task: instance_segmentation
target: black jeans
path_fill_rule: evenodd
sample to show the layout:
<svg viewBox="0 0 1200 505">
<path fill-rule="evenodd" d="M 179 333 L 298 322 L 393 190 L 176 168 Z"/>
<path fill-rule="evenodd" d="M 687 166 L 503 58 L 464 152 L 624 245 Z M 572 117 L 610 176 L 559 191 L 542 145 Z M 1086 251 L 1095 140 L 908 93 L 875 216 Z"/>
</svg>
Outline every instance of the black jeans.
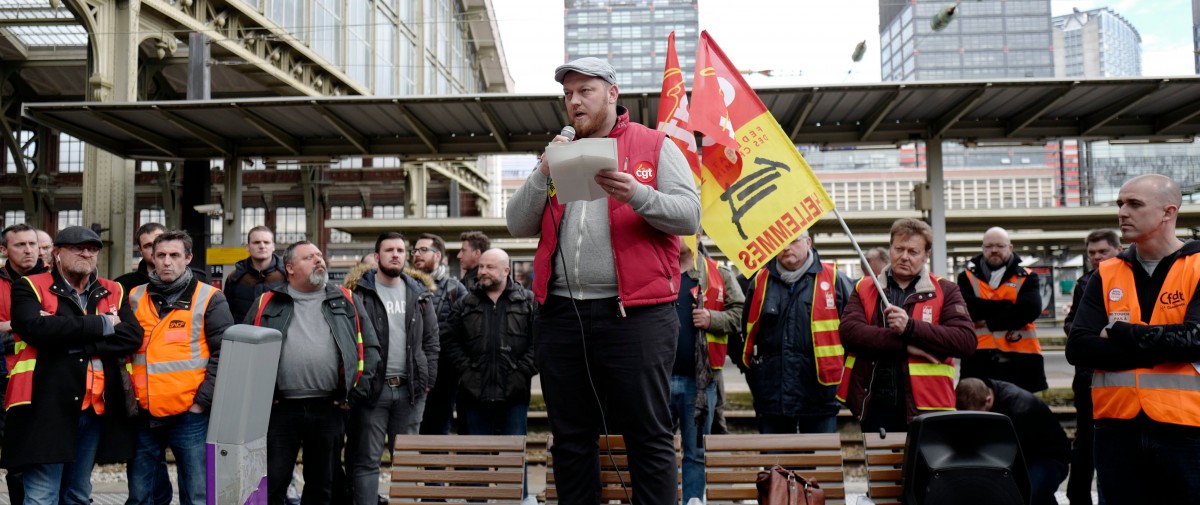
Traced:
<svg viewBox="0 0 1200 505">
<path fill-rule="evenodd" d="M 303 447 L 304 453 L 302 505 L 326 505 L 332 503 L 332 487 L 335 466 L 340 463 L 348 411 L 342 409 L 329 398 L 312 398 L 312 399 L 282 400 L 272 405 L 267 437 L 268 504 L 273 505 L 284 505 L 288 487 L 291 482 L 299 450 Z"/>
<path fill-rule="evenodd" d="M 1069 475 L 1066 492 L 1070 505 L 1092 505 L 1091 489 L 1094 470 L 1094 456 L 1093 452 L 1094 426 L 1092 411 L 1091 385 L 1093 374 L 1091 369 L 1076 367 L 1072 385 L 1074 396 L 1074 405 L 1076 409 L 1076 432 L 1072 448 Z"/>
<path fill-rule="evenodd" d="M 615 298 L 572 302 L 566 298 L 550 296 L 540 309 L 534 335 L 535 353 L 554 441 L 552 451 L 556 484 L 562 505 L 594 504 L 599 501 L 600 482 L 598 440 L 602 428 L 601 419 L 607 419 L 610 434 L 623 434 L 628 449 L 633 503 L 646 505 L 675 503 L 678 474 L 669 409 L 669 379 L 674 360 L 679 321 L 674 307 L 670 304 L 626 308 L 627 317 L 620 317 Z"/>
</svg>

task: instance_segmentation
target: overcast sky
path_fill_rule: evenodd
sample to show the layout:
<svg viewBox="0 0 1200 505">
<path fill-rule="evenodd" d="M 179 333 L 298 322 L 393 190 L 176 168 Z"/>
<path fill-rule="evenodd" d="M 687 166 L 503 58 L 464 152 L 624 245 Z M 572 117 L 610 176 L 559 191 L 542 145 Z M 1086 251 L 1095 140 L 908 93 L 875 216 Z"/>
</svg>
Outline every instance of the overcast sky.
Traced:
<svg viewBox="0 0 1200 505">
<path fill-rule="evenodd" d="M 879 82 L 878 2 L 873 0 L 699 0 L 700 28 L 708 31 L 737 67 L 750 70 L 772 70 L 773 76 L 750 75 L 746 79 L 754 86 L 777 86 L 801 84 L 833 84 L 845 82 Z M 564 60 L 564 0 L 492 0 L 508 65 L 518 93 L 558 93 L 562 89 L 553 79 L 553 69 Z M 1067 14 L 1074 8 L 1085 10 L 1107 6 L 1130 21 L 1142 36 L 1143 74 L 1149 76 L 1194 75 L 1193 44 L 1191 34 L 1191 6 L 1189 0 L 1052 0 L 1053 15 Z M 860 63 L 852 63 L 851 56 L 856 43 L 867 40 L 868 51 Z"/>
</svg>

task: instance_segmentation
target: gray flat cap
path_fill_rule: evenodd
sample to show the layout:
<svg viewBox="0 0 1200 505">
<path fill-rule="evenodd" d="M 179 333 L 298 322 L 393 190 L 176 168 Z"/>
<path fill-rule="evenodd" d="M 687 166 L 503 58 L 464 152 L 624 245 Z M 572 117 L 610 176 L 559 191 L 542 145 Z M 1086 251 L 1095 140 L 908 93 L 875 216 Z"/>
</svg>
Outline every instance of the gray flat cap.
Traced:
<svg viewBox="0 0 1200 505">
<path fill-rule="evenodd" d="M 616 73 L 613 67 L 605 61 L 594 57 L 584 57 L 566 63 L 556 68 L 555 75 L 556 82 L 562 83 L 569 72 L 575 72 L 600 78 L 606 81 L 610 84 L 616 84 Z"/>
<path fill-rule="evenodd" d="M 102 248 L 103 243 L 99 235 L 89 228 L 78 226 L 70 226 L 57 233 L 54 239 L 53 246 L 76 245 L 80 245 L 87 244 Z"/>
</svg>

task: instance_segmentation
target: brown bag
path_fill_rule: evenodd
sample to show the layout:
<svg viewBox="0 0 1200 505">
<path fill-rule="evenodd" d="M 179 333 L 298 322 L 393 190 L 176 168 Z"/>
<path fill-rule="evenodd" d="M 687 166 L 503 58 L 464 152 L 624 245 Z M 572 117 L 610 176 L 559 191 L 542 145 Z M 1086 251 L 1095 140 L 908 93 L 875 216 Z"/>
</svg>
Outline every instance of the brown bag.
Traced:
<svg viewBox="0 0 1200 505">
<path fill-rule="evenodd" d="M 756 481 L 760 505 L 825 505 L 825 492 L 819 486 L 815 479 L 808 479 L 793 471 L 787 470 L 778 465 L 774 465 L 770 470 L 759 472 Z"/>
</svg>

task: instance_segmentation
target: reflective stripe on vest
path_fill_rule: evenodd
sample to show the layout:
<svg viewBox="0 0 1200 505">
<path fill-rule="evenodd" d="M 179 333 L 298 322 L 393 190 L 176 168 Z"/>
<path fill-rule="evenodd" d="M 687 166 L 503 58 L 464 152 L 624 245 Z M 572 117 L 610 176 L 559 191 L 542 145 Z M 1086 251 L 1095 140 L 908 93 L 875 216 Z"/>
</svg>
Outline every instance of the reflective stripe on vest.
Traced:
<svg viewBox="0 0 1200 505">
<path fill-rule="evenodd" d="M 823 262 L 821 271 L 815 276 L 811 302 L 810 331 L 816 365 L 817 381 L 822 385 L 838 385 L 843 377 L 844 353 L 839 334 L 840 316 L 837 311 L 836 288 L 836 268 L 831 264 Z M 756 337 L 761 328 L 759 323 L 768 288 L 769 273 L 764 269 L 756 273 L 754 280 L 755 290 L 749 305 L 749 314 L 746 324 L 746 341 L 742 359 L 748 367 L 752 359 L 757 354 Z"/>
<path fill-rule="evenodd" d="M 16 355 L 15 365 L 10 370 L 5 399 L 5 410 L 20 405 L 32 404 L 34 371 L 36 367 L 37 349 L 21 340 L 19 335 L 14 334 L 14 351 Z M 86 381 L 88 389 L 81 401 L 82 408 L 94 407 L 98 414 L 103 413 L 104 376 L 102 363 L 96 357 L 89 357 Z M 59 300 L 57 295 L 51 291 L 54 281 L 53 273 L 46 272 L 21 278 L 31 287 L 42 307 L 43 311 L 51 315 L 57 314 Z M 124 301 L 124 290 L 120 285 L 107 279 L 97 278 L 97 282 L 108 291 L 108 295 L 98 300 L 93 315 L 104 314 L 117 314 Z"/>
<path fill-rule="evenodd" d="M 1041 346 L 1036 331 L 1036 324 L 1030 322 L 1020 329 L 1008 332 L 1002 335 L 993 334 L 983 321 L 975 321 L 975 331 L 977 338 L 977 349 L 997 349 L 1001 351 L 1018 353 L 1041 354 Z M 975 296 L 984 300 L 994 300 L 1016 302 L 1020 290 L 1027 278 L 1026 276 L 1015 276 L 1001 283 L 999 287 L 993 289 L 989 284 L 978 279 L 970 269 L 965 271 Z"/>
<path fill-rule="evenodd" d="M 911 396 L 918 411 L 955 410 L 954 376 L 955 372 L 953 358 L 947 358 L 939 363 L 933 363 L 910 355 L 907 360 Z M 943 306 L 944 298 L 939 277 L 929 276 L 935 288 L 935 296 L 927 300 L 917 302 L 908 314 L 922 314 L 923 321 L 934 325 L 938 324 Z M 873 325 L 879 298 L 875 285 L 869 279 L 858 282 L 856 289 L 862 304 L 866 321 Z M 853 353 L 847 353 L 842 381 L 835 395 L 840 402 L 846 402 L 856 357 Z"/>
<path fill-rule="evenodd" d="M 147 297 L 148 285 L 137 286 L 130 293 L 132 308 L 144 331 L 142 346 L 133 357 L 133 381 L 139 405 L 153 416 L 164 417 L 184 413 L 194 402 L 195 395 L 205 378 L 210 355 L 204 327 L 204 316 L 212 297 L 218 290 L 207 283 L 197 283 L 191 298 L 190 310 L 172 309 L 161 319 L 155 303 Z"/>
<path fill-rule="evenodd" d="M 361 329 L 361 319 L 357 306 L 353 300 L 351 291 L 344 287 L 338 285 L 338 288 L 350 303 L 350 306 L 354 309 L 355 319 L 357 358 L 356 375 L 354 381 L 347 389 L 352 389 L 356 386 L 362 375 L 364 370 L 364 348 Z M 267 291 L 260 297 L 254 321 L 254 326 L 261 326 L 262 316 L 264 310 L 267 304 L 274 294 L 274 291 Z"/>
<path fill-rule="evenodd" d="M 705 257 L 707 287 L 703 293 L 702 304 L 707 310 L 719 312 L 724 310 L 725 282 L 715 260 Z M 719 335 L 709 332 L 705 332 L 710 368 L 716 370 L 722 369 L 724 365 L 728 342 L 728 335 Z"/>
<path fill-rule="evenodd" d="M 1143 411 L 1152 419 L 1160 422 L 1200 427 L 1200 374 L 1192 363 L 1169 362 L 1146 368 L 1112 372 L 1096 369 L 1092 384 L 1092 394 L 1095 418 L 1130 419 Z M 1179 324 L 1184 322 L 1187 307 L 1195 293 L 1196 284 L 1200 279 L 1200 255 L 1192 254 L 1175 260 L 1154 303 L 1149 325 Z M 1112 258 L 1100 264 L 1099 271 L 1108 322 L 1123 321 L 1133 324 L 1144 324 L 1132 269 L 1122 258 Z"/>
</svg>

